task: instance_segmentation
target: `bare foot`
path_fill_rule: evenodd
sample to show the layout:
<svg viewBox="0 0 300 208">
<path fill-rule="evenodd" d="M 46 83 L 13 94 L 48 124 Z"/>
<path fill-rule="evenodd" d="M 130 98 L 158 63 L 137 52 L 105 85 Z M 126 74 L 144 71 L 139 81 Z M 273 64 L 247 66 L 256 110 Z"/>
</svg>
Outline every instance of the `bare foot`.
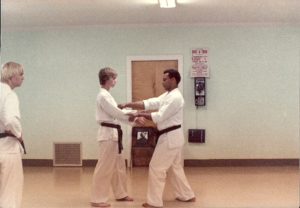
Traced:
<svg viewBox="0 0 300 208">
<path fill-rule="evenodd" d="M 133 201 L 133 198 L 132 198 L 128 196 L 125 197 L 120 199 L 115 199 L 118 201 Z"/>
<path fill-rule="evenodd" d="M 180 199 L 178 196 L 176 199 L 177 201 L 186 202 L 195 202 L 196 200 L 196 198 L 194 197 L 187 200 Z"/>
<path fill-rule="evenodd" d="M 143 203 L 142 206 L 148 208 L 163 208 L 161 207 L 153 206 L 147 203 Z"/>
</svg>

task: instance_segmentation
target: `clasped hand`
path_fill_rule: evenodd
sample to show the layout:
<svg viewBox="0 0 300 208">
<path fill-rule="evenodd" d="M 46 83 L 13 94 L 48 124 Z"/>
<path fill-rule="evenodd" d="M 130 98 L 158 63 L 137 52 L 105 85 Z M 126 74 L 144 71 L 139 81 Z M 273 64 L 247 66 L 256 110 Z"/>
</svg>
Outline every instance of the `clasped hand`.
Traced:
<svg viewBox="0 0 300 208">
<path fill-rule="evenodd" d="M 133 112 L 135 113 L 127 113 L 127 114 L 129 117 L 129 121 L 133 122 L 138 126 L 144 126 L 146 123 L 146 119 L 143 117 L 139 116 L 138 112 Z"/>
</svg>

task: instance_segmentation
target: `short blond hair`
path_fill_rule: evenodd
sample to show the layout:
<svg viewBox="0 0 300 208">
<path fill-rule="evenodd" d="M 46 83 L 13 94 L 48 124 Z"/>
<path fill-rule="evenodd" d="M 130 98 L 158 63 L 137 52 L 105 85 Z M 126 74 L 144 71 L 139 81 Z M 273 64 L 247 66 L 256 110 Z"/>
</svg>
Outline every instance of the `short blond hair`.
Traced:
<svg viewBox="0 0 300 208">
<path fill-rule="evenodd" d="M 1 76 L 1 82 L 7 83 L 13 76 L 20 74 L 24 72 L 23 66 L 21 64 L 14 62 L 8 62 L 2 65 Z"/>
<path fill-rule="evenodd" d="M 107 67 L 100 69 L 100 70 L 98 74 L 100 84 L 103 85 L 111 78 L 114 78 L 114 80 L 117 76 L 117 72 L 113 69 L 109 67 Z"/>
</svg>

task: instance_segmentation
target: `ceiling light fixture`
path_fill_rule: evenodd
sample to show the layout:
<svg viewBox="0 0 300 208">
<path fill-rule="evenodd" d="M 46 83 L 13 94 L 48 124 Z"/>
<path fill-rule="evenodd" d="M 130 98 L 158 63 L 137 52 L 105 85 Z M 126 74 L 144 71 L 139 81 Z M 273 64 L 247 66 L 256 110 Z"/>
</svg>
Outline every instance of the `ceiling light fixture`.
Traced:
<svg viewBox="0 0 300 208">
<path fill-rule="evenodd" d="M 162 8 L 175 8 L 176 6 L 176 0 L 159 0 L 160 6 Z"/>
</svg>

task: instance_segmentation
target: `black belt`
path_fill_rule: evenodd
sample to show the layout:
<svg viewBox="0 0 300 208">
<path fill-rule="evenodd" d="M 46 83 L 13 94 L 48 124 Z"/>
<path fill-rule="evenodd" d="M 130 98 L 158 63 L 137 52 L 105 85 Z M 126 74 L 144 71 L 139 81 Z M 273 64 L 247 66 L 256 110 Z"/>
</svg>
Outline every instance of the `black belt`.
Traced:
<svg viewBox="0 0 300 208">
<path fill-rule="evenodd" d="M 161 135 L 174 130 L 182 127 L 180 126 L 182 125 L 174 125 L 176 126 L 172 126 L 159 131 L 158 130 L 157 137 L 158 139 Z"/>
<path fill-rule="evenodd" d="M 3 132 L 5 133 L 0 133 L 0 139 L 6 137 L 15 137 L 16 139 L 16 136 L 10 133 Z M 25 145 L 23 141 L 18 140 L 23 148 L 24 152 L 25 155 L 26 153 Z"/>
<path fill-rule="evenodd" d="M 122 137 L 123 133 L 120 125 L 114 124 L 103 122 L 102 121 L 101 126 L 103 126 L 112 128 L 116 128 L 118 132 L 118 151 L 120 155 L 123 149 L 122 141 Z"/>
</svg>

